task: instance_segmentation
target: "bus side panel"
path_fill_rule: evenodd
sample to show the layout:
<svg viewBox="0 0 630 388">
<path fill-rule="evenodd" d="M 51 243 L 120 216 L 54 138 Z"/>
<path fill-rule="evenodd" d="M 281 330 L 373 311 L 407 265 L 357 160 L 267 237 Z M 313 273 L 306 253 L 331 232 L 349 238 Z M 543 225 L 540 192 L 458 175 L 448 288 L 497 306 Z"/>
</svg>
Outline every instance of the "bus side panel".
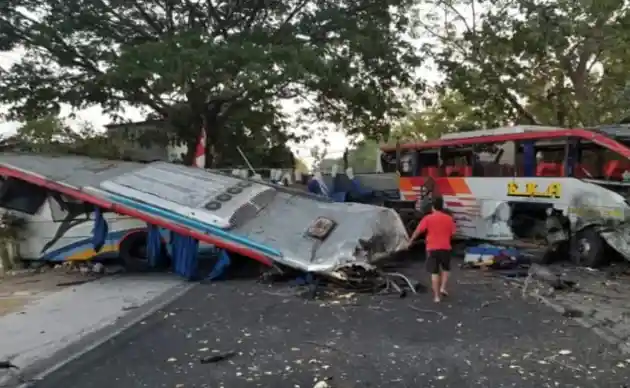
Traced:
<svg viewBox="0 0 630 388">
<path fill-rule="evenodd" d="M 94 221 L 91 219 L 73 226 L 66 231 L 62 237 L 58 237 L 42 254 L 42 258 L 50 261 L 81 260 L 89 260 L 97 258 L 106 258 L 119 256 L 119 244 L 127 234 L 140 230 L 144 230 L 146 224 L 142 221 L 113 214 L 106 214 L 105 218 L 108 224 L 109 231 L 104 245 L 97 253 L 93 246 L 93 233 Z"/>
<path fill-rule="evenodd" d="M 30 214 L 4 209 L 2 210 L 22 218 L 25 222 L 25 227 L 20 233 L 20 240 L 18 244 L 18 254 L 21 259 L 28 260 L 37 260 L 41 258 L 41 253 L 47 243 L 49 235 L 54 232 L 55 227 L 52 223 L 51 219 L 50 210 L 48 206 L 44 203 L 35 214 Z"/>
<path fill-rule="evenodd" d="M 547 204 L 567 215 L 574 226 L 581 213 L 597 211 L 606 214 L 624 214 L 625 205 L 621 196 L 614 192 L 603 187 L 574 178 L 550 177 L 441 177 L 435 179 L 435 193 L 444 197 L 446 206 L 453 214 L 458 226 L 458 234 L 463 237 L 493 240 L 504 240 L 510 238 L 510 232 L 501 222 L 499 215 L 510 217 L 510 203 L 517 202 Z M 427 179 L 423 177 L 400 177 L 401 196 L 407 200 L 417 200 L 420 189 Z M 589 202 L 589 209 L 583 209 L 582 202 Z"/>
</svg>

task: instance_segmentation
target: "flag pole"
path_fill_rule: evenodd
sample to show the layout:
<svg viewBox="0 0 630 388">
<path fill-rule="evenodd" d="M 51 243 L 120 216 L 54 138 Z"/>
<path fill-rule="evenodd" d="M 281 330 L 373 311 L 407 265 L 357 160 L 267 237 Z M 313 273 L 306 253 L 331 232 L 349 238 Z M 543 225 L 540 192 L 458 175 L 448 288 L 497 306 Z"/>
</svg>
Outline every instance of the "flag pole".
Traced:
<svg viewBox="0 0 630 388">
<path fill-rule="evenodd" d="M 236 146 L 236 148 L 239 153 L 244 160 L 250 170 L 253 174 L 256 174 L 255 170 L 246 156 L 239 146 Z"/>
</svg>

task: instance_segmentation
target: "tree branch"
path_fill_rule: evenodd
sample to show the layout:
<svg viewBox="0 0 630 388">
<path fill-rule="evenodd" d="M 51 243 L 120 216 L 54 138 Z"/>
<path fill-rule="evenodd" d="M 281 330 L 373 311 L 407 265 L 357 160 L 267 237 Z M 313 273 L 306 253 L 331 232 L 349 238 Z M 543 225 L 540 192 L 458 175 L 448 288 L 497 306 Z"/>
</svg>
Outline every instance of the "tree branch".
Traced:
<svg viewBox="0 0 630 388">
<path fill-rule="evenodd" d="M 495 72 L 496 61 L 492 58 L 480 56 L 479 50 L 473 49 L 470 53 L 461 43 L 452 38 L 443 36 L 436 32 L 430 27 L 423 23 L 419 22 L 422 27 L 432 36 L 440 40 L 443 44 L 447 44 L 453 46 L 459 50 L 460 55 L 482 69 L 487 68 L 487 62 L 491 63 L 491 72 Z M 527 118 L 534 125 L 538 124 L 539 120 L 519 102 L 517 98 L 512 95 L 509 89 L 501 81 L 498 77 L 494 83 L 503 98 L 508 101 L 511 106 L 518 111 L 520 115 Z"/>
</svg>

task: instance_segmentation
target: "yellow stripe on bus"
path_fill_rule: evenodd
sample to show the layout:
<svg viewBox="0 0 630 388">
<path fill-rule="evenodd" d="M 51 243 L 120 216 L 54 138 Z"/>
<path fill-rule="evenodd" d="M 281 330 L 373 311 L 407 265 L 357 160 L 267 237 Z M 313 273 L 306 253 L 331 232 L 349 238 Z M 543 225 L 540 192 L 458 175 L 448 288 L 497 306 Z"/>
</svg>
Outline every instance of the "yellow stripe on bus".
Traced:
<svg viewBox="0 0 630 388">
<path fill-rule="evenodd" d="M 66 260 L 88 260 L 93 258 L 100 254 L 116 252 L 119 250 L 117 244 L 110 244 L 102 247 L 102 248 L 98 253 L 91 247 L 75 253 L 67 257 Z"/>
</svg>

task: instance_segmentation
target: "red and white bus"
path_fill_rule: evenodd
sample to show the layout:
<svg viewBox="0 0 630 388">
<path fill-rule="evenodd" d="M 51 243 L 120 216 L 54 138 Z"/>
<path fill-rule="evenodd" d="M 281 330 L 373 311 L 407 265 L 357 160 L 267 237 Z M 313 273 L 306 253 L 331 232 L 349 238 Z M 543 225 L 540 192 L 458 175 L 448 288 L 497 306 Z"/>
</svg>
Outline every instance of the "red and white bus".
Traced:
<svg viewBox="0 0 630 388">
<path fill-rule="evenodd" d="M 398 172 L 401 199 L 415 202 L 421 190 L 426 189 L 444 197 L 445 203 L 456 219 L 459 237 L 495 241 L 543 241 L 556 251 L 570 253 L 572 258 L 588 266 L 603 265 L 610 257 L 607 253 L 609 247 L 630 260 L 630 206 L 627 200 L 630 189 L 630 125 L 613 125 L 587 129 L 573 129 L 533 126 L 519 126 L 446 134 L 438 140 L 423 142 L 382 146 L 380 160 L 384 172 Z"/>
</svg>

